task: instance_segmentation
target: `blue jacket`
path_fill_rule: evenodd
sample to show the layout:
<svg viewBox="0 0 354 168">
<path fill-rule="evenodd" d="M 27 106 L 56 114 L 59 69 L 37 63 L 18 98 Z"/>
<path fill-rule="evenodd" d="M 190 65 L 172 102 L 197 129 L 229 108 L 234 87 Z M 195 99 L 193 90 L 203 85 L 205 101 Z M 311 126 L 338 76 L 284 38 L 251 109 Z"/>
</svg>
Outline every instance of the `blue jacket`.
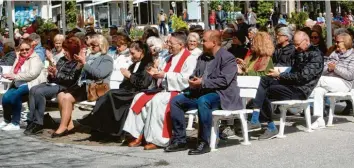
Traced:
<svg viewBox="0 0 354 168">
<path fill-rule="evenodd" d="M 45 48 L 42 47 L 41 43 L 37 44 L 37 45 L 34 49 L 34 50 L 40 58 L 42 61 L 43 63 L 45 60 L 46 55 L 45 52 L 46 54 L 45 50 L 46 52 Z"/>
</svg>

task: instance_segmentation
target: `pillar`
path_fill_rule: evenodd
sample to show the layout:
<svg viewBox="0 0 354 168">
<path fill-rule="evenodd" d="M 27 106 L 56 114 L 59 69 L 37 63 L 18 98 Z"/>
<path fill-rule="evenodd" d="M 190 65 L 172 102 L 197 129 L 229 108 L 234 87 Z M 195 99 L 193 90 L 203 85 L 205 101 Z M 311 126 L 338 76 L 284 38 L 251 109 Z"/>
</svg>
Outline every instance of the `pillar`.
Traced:
<svg viewBox="0 0 354 168">
<path fill-rule="evenodd" d="M 13 1 L 7 1 L 7 6 L 6 6 L 7 8 L 6 9 L 8 18 L 7 16 L 7 23 L 9 30 L 9 39 L 14 39 L 14 34 L 13 21 L 12 17 L 13 19 Z"/>
<path fill-rule="evenodd" d="M 206 1 L 201 2 L 203 1 L 200 2 L 203 3 L 203 8 L 204 14 L 203 18 L 204 16 L 204 30 L 209 30 L 209 21 L 208 16 L 209 18 L 208 9 L 208 2 Z"/>
<path fill-rule="evenodd" d="M 293 12 L 295 12 L 295 0 L 289 0 L 288 3 L 288 13 L 287 11 L 289 18 L 292 17 L 291 14 Z"/>
<path fill-rule="evenodd" d="M 65 1 L 62 1 L 61 11 L 62 9 L 61 13 L 62 27 L 63 33 L 65 36 L 66 30 L 66 24 L 65 9 Z"/>
<path fill-rule="evenodd" d="M 330 1 L 325 1 L 326 13 L 326 35 L 327 33 L 326 38 L 326 42 L 328 47 L 332 46 L 332 27 L 331 23 L 332 19 L 331 12 L 331 6 Z"/>
</svg>

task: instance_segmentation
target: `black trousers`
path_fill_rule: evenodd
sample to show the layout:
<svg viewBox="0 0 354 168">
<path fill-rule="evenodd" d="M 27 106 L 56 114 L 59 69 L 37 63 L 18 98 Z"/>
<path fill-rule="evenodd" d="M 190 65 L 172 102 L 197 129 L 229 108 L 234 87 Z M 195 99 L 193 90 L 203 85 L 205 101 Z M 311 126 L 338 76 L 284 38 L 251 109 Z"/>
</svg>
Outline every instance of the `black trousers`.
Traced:
<svg viewBox="0 0 354 168">
<path fill-rule="evenodd" d="M 303 92 L 302 91 L 296 88 L 292 85 L 282 85 L 279 81 L 274 79 L 270 77 L 264 76 L 265 77 L 261 77 L 261 79 L 260 83 L 258 87 L 256 96 L 253 102 L 253 104 L 251 108 L 256 109 L 260 109 L 261 118 L 262 117 L 264 117 L 265 121 L 269 122 L 273 122 L 272 115 L 272 109 L 271 102 L 273 101 L 294 100 L 304 100 L 308 98 L 303 94 Z"/>
<path fill-rule="evenodd" d="M 43 119 L 46 106 L 46 101 L 55 97 L 60 91 L 60 86 L 58 85 L 47 85 L 46 83 L 42 83 L 31 88 L 29 94 L 29 106 L 30 112 L 28 117 L 28 121 L 41 125 L 43 125 Z"/>
</svg>

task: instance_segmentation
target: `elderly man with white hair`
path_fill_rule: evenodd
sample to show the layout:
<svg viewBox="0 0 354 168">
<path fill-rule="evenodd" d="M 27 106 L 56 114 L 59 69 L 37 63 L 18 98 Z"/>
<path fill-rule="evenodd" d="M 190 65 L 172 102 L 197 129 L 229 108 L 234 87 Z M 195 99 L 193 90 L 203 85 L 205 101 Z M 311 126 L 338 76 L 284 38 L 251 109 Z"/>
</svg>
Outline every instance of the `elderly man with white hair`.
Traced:
<svg viewBox="0 0 354 168">
<path fill-rule="evenodd" d="M 147 44 L 149 48 L 150 53 L 153 58 L 154 62 L 155 65 L 153 66 L 157 67 L 162 66 L 159 64 L 163 62 L 163 61 L 169 54 L 167 49 L 164 49 L 163 44 L 164 46 L 162 39 L 158 38 L 154 36 L 147 38 Z"/>
<path fill-rule="evenodd" d="M 200 56 L 203 51 L 202 50 L 198 48 L 200 42 L 200 38 L 198 34 L 194 32 L 191 33 L 190 32 L 187 38 L 187 46 L 188 50 L 192 53 L 190 54 L 198 57 L 199 56 Z"/>
<path fill-rule="evenodd" d="M 291 65 L 291 59 L 295 53 L 295 48 L 293 44 L 291 43 L 293 36 L 293 31 L 288 27 L 282 27 L 281 29 L 280 27 L 276 33 L 276 38 L 277 46 L 275 51 L 273 55 L 273 62 L 275 65 L 275 67 L 290 67 Z"/>
</svg>

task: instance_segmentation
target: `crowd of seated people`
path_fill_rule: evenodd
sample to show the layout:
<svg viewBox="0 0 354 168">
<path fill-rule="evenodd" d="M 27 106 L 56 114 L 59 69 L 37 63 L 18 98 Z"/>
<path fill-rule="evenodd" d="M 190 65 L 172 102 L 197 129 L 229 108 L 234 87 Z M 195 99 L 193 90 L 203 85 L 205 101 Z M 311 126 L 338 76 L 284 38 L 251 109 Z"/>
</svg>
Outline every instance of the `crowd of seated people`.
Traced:
<svg viewBox="0 0 354 168">
<path fill-rule="evenodd" d="M 22 103 L 28 99 L 29 113 L 24 134 L 33 135 L 43 132 L 44 127 L 44 117 L 47 102 L 53 98 L 57 99 L 61 119 L 59 125 L 51 134 L 51 138 L 59 138 L 74 133 L 76 126 L 84 126 L 95 132 L 126 138 L 128 147 L 137 147 L 143 145 L 145 150 L 164 148 L 166 152 L 173 152 L 187 150 L 186 125 L 184 115 L 187 110 L 197 109 L 199 121 L 198 145 L 187 153 L 191 156 L 210 152 L 210 141 L 212 122 L 212 111 L 217 109 L 230 110 L 238 110 L 244 108 L 239 95 L 241 90 L 237 85 L 237 78 L 241 76 L 258 76 L 260 81 L 256 96 L 246 107 L 253 110 L 252 116 L 248 124 L 249 130 L 260 130 L 262 121 L 267 122 L 266 131 L 259 136 L 260 140 L 275 138 L 278 133 L 274 120 L 271 102 L 279 100 L 307 100 L 312 93 L 315 99 L 313 108 L 315 119 L 311 127 L 317 129 L 325 127 L 323 112 L 325 94 L 329 92 L 349 92 L 352 88 L 354 76 L 353 38 L 345 31 L 336 32 L 334 36 L 335 44 L 328 51 L 321 33 L 315 28 L 307 32 L 294 30 L 290 26 L 282 25 L 278 26 L 273 34 L 253 27 L 249 28 L 242 17 L 238 17 L 235 29 L 229 32 L 213 30 L 193 32 L 185 29 L 171 33 L 166 40 L 160 38 L 157 29 L 152 27 L 145 28 L 142 39 L 133 40 L 126 34 L 117 32 L 106 37 L 93 31 L 85 33 L 78 29 L 73 30 L 69 35 L 53 34 L 52 44 L 41 47 L 40 36 L 34 33 L 22 38 L 17 47 L 10 41 L 5 43 L 5 55 L 0 61 L 0 65 L 12 65 L 10 72 L 1 76 L 13 82 L 2 98 L 4 118 L 0 125 L 0 129 L 7 131 L 20 130 L 20 122 Z M 86 100 L 96 102 L 89 114 L 78 120 L 79 125 L 74 125 L 72 116 L 74 104 Z M 232 43 L 226 50 L 223 45 L 223 33 L 231 33 Z M 275 67 L 289 67 L 290 71 L 282 72 Z M 234 122 L 227 122 L 227 126 L 232 126 Z M 228 138 L 221 133 L 220 137 Z M 226 127 L 222 127 L 223 134 Z"/>
</svg>

